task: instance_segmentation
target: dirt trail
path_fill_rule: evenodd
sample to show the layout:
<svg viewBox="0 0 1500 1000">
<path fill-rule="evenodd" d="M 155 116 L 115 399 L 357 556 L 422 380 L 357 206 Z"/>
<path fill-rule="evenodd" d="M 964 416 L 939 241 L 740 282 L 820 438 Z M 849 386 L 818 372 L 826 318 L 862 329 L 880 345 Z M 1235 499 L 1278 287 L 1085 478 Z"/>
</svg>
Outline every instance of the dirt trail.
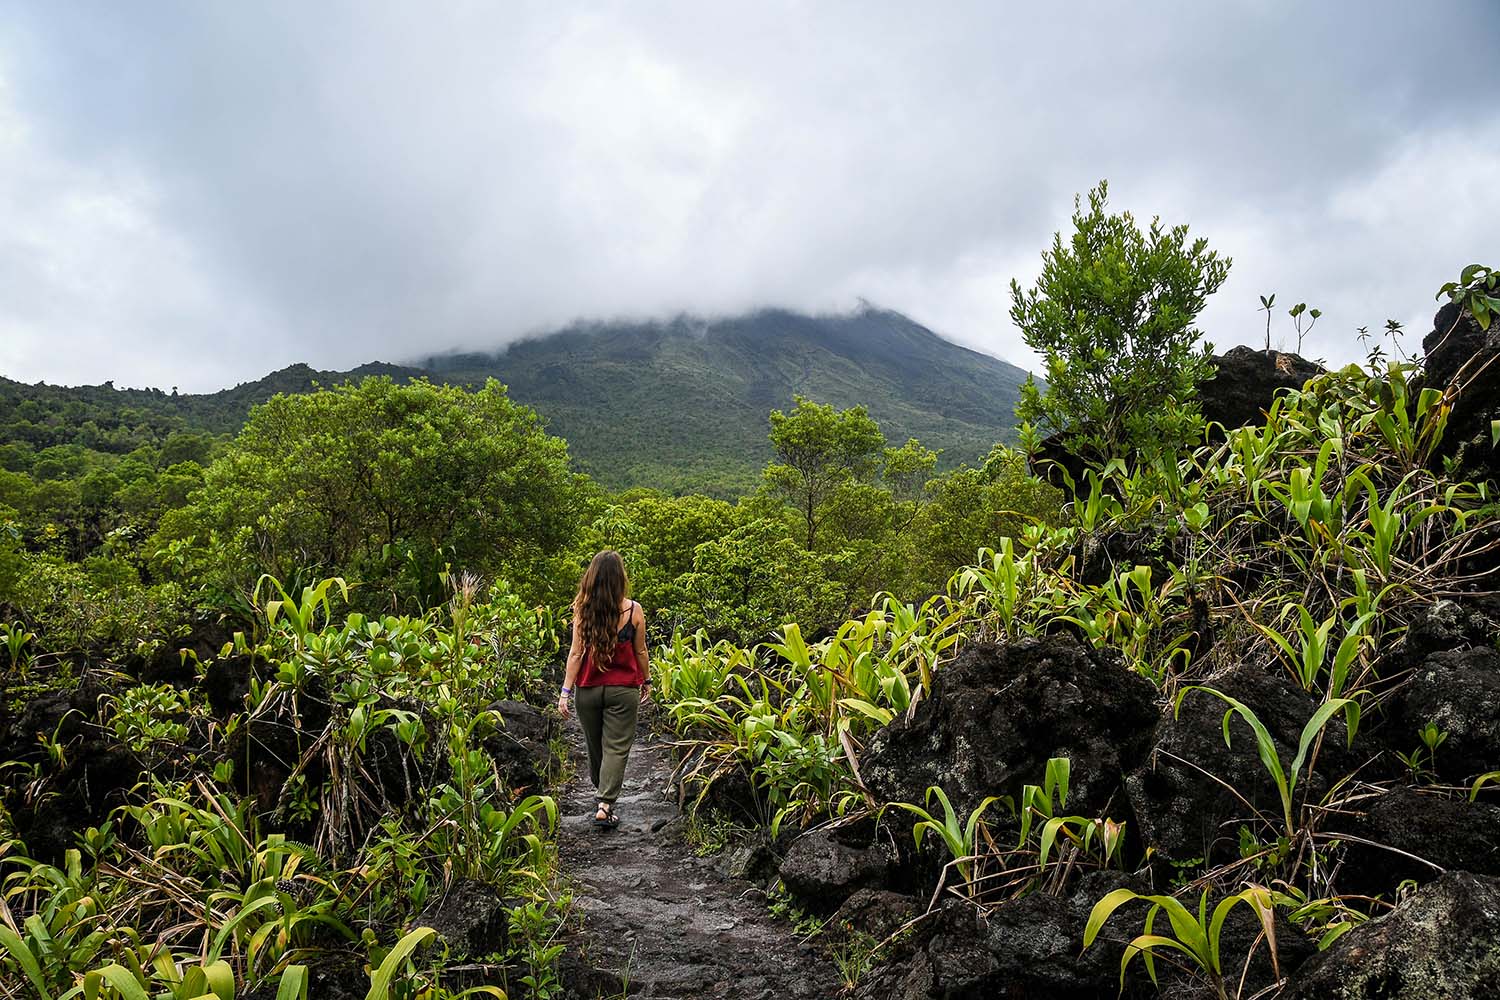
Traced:
<svg viewBox="0 0 1500 1000">
<path fill-rule="evenodd" d="M 575 718 L 565 726 L 575 771 L 563 794 L 560 845 L 562 872 L 574 882 L 576 905 L 583 917 L 583 932 L 568 942 L 571 959 L 606 976 L 581 975 L 575 964 L 573 993 L 586 1000 L 599 996 L 619 996 L 619 979 L 628 979 L 629 996 L 646 1000 L 725 998 L 731 1000 L 810 1000 L 838 995 L 830 961 L 796 940 L 789 925 L 772 917 L 755 885 L 723 874 L 717 860 L 696 857 L 680 837 L 676 803 L 670 788 L 672 762 L 667 744 L 649 728 L 644 711 L 617 808 L 621 821 L 617 829 L 603 833 L 591 827 L 595 804 L 582 737 Z"/>
</svg>

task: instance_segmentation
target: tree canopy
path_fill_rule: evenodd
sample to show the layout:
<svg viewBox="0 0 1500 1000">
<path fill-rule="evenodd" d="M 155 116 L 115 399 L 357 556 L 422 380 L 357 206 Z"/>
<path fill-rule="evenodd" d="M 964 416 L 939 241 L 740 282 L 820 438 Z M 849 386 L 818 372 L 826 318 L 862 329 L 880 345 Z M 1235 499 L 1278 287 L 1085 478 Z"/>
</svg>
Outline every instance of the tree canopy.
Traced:
<svg viewBox="0 0 1500 1000">
<path fill-rule="evenodd" d="M 473 392 L 419 381 L 400 386 L 385 377 L 305 395 L 279 395 L 254 410 L 244 430 L 206 473 L 204 486 L 187 507 L 163 520 L 164 537 L 212 537 L 229 550 L 222 554 L 242 585 L 247 574 L 350 573 L 386 587 L 426 589 L 446 561 L 484 571 L 513 571 L 517 579 L 541 581 L 550 575 L 544 568 L 575 538 L 582 511 L 581 477 L 570 472 L 566 442 L 546 434 L 535 412 L 510 400 L 498 381 Z"/>
<path fill-rule="evenodd" d="M 1011 317 L 1029 345 L 1045 358 L 1046 389 L 1030 381 L 1023 388 L 1018 417 L 1043 429 L 1062 433 L 1070 450 L 1086 459 L 1101 460 L 1127 452 L 1174 451 L 1197 435 L 1202 426 L 1194 399 L 1195 386 L 1210 375 L 1209 350 L 1194 322 L 1209 296 L 1223 284 L 1232 261 L 1209 249 L 1205 238 L 1189 241 L 1187 225 L 1167 228 L 1155 217 L 1143 233 L 1130 213 L 1107 213 L 1107 183 L 1103 181 L 1087 195 L 1087 210 L 1076 197 L 1071 237 L 1056 234 L 1036 284 L 1026 291 L 1013 279 Z"/>
</svg>

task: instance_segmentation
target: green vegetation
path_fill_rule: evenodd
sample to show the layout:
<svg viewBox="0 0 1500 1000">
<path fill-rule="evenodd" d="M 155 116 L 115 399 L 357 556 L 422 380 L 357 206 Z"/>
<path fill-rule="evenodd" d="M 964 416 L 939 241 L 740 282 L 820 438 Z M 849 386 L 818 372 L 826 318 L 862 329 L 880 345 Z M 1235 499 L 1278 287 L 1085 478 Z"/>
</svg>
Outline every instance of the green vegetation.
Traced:
<svg viewBox="0 0 1500 1000">
<path fill-rule="evenodd" d="M 1200 897 L 1198 910 L 1195 915 L 1173 896 L 1140 894 L 1125 888 L 1112 891 L 1097 903 L 1090 915 L 1084 935 L 1084 948 L 1091 947 L 1103 925 L 1120 906 L 1137 899 L 1152 903 L 1144 921 L 1144 931 L 1129 943 L 1121 960 L 1120 979 L 1122 994 L 1129 965 L 1138 955 L 1143 959 L 1153 983 L 1158 983 L 1155 960 L 1159 953 L 1173 951 L 1181 954 L 1205 974 L 1220 1000 L 1229 999 L 1220 944 L 1223 927 L 1230 910 L 1237 904 L 1244 904 L 1256 914 L 1269 938 L 1274 941 L 1272 894 L 1263 887 L 1253 886 L 1221 899 L 1209 914 L 1207 890 Z M 1154 932 L 1155 917 L 1163 911 L 1168 917 L 1173 937 Z"/>
<path fill-rule="evenodd" d="M 381 377 L 309 395 L 278 396 L 255 410 L 245 428 L 204 475 L 204 486 L 186 506 L 166 517 L 152 543 L 173 558 L 182 551 L 188 577 L 219 593 L 244 593 L 260 575 L 351 573 L 398 607 L 426 607 L 440 600 L 442 570 L 451 563 L 487 575 L 526 581 L 535 598 L 555 590 L 555 556 L 572 541 L 590 498 L 581 480 L 569 471 L 565 442 L 545 434 L 535 413 L 512 402 L 497 382 L 473 392 L 418 381 L 399 386 Z"/>
<path fill-rule="evenodd" d="M 1194 390 L 1211 373 L 1208 350 L 1193 322 L 1207 300 L 1226 279 L 1230 264 L 1200 238 L 1189 243 L 1186 225 L 1166 229 L 1155 217 L 1144 234 L 1129 213 L 1107 214 L 1107 184 L 1103 182 L 1088 194 L 1087 212 L 1075 198 L 1074 231 L 1067 241 L 1057 233 L 1036 285 L 1026 292 L 1013 280 L 1011 317 L 1029 345 L 1045 359 L 1047 383 L 1044 391 L 1028 380 L 1017 413 L 1021 419 L 1062 434 L 1071 453 L 1100 461 L 1130 452 L 1173 457 L 1201 436 Z"/>
<path fill-rule="evenodd" d="M 1365 734 L 1382 723 L 1404 634 L 1425 610 L 1482 582 L 1493 587 L 1492 530 L 1499 508 L 1490 484 L 1451 479 L 1433 459 L 1450 413 L 1441 387 L 1411 388 L 1417 370 L 1374 353 L 1368 366 L 1332 371 L 1273 401 L 1265 424 L 1230 430 L 1225 441 L 1180 450 L 1130 449 L 1095 463 L 1059 518 L 1028 518 L 952 576 L 943 592 L 917 606 L 888 599 L 819 643 L 805 643 L 795 625 L 761 646 L 678 638 L 657 659 L 662 700 L 686 750 L 699 803 L 722 810 L 727 796 L 771 828 L 872 816 L 941 872 L 937 887 L 985 909 L 1027 893 L 1066 894 L 1085 870 L 1162 871 L 1198 901 L 1196 915 L 1174 895 L 1120 888 L 1101 899 L 1088 924 L 1089 946 L 1114 909 L 1138 897 L 1151 903 L 1144 929 L 1121 955 L 1121 977 L 1139 956 L 1155 982 L 1161 957 L 1223 996 L 1234 995 L 1241 970 L 1227 968 L 1220 931 L 1239 902 L 1252 909 L 1274 965 L 1276 919 L 1323 948 L 1394 901 L 1345 889 L 1346 817 L 1371 795 L 1408 779 L 1450 803 L 1492 794 L 1495 774 L 1469 775 L 1460 786 L 1435 781 L 1449 733 L 1431 721 L 1416 731 L 1421 744 L 1397 769 L 1359 772 L 1335 746 L 1349 744 L 1362 759 L 1373 754 Z M 930 787 L 925 804 L 879 801 L 860 775 L 878 732 L 931 696 L 947 662 L 975 643 L 1072 636 L 1112 654 L 1155 686 L 1167 717 L 1211 696 L 1224 701 L 1223 739 L 1230 752 L 1258 760 L 1276 806 L 1259 810 L 1241 789 L 1187 761 L 1214 793 L 1237 799 L 1239 843 L 1232 860 L 1179 859 L 1129 845 L 1123 825 L 1105 816 L 1067 815 L 1068 759 L 1054 758 L 1040 784 L 971 800 L 961 813 L 941 784 Z M 1303 716 L 1272 719 L 1214 684 L 1226 671 L 1244 664 L 1263 665 L 1309 706 Z M 800 529 L 835 523 L 805 516 L 830 506 L 836 485 L 808 504 L 810 476 L 783 474 L 783 492 L 800 500 Z M 849 459 L 806 466 L 833 470 L 832 483 L 851 483 L 874 466 L 872 446 L 862 442 Z M 1100 566 L 1097 554 L 1123 539 L 1135 549 Z M 837 428 L 827 411 L 814 415 L 826 441 L 838 442 Z M 1153 927 L 1161 913 L 1171 922 L 1170 936 Z M 1203 641 L 1204 622 L 1213 622 L 1216 642 Z"/>
<path fill-rule="evenodd" d="M 250 386 L 207 415 L 188 397 L 131 393 L 139 409 L 112 413 L 113 389 L 88 390 L 89 405 L 71 408 L 65 391 L 5 385 L 22 396 L 0 484 L 0 589 L 6 708 L 17 713 L 61 695 L 76 702 L 8 753 L 13 790 L 0 799 L 0 977 L 21 976 L 41 995 L 125 998 L 265 989 L 290 998 L 308 992 L 308 969 L 337 958 L 371 977 L 371 997 L 460 995 L 443 970 L 463 958 L 480 959 L 510 995 L 559 996 L 556 964 L 569 897 L 555 870 L 556 806 L 541 778 L 506 758 L 497 703 L 540 698 L 578 566 L 605 545 L 625 552 L 641 599 L 679 662 L 699 661 L 711 676 L 672 675 L 674 693 L 703 692 L 703 725 L 724 724 L 724 754 L 703 760 L 706 770 L 728 765 L 743 744 L 756 760 L 782 759 L 788 780 L 766 782 L 760 822 L 818 814 L 836 797 L 859 738 L 911 704 L 907 673 L 927 674 L 946 638 L 908 639 L 928 624 L 917 608 L 993 526 L 1057 518 L 1056 493 L 1023 480 L 1019 457 L 997 448 L 985 466 L 935 474 L 936 455 L 914 441 L 892 449 L 869 413 L 799 400 L 791 413 L 758 418 L 768 464 L 760 485 L 735 501 L 638 489 L 611 495 L 572 468 L 567 446 L 494 381 L 475 389 L 438 386 L 398 371 L 324 389 L 299 384 L 256 405 L 231 439 Z M 507 943 L 490 956 L 459 956 L 416 922 L 433 901 L 460 884 L 482 884 L 507 901 Z M 740 691 L 746 704 L 801 727 L 802 745 L 755 743 L 718 696 L 720 652 L 773 638 L 765 653 L 794 664 L 778 685 Z M 705 814 L 693 822 L 704 851 L 723 847 L 749 817 Z M 809 647 L 798 628 L 832 629 L 866 602 L 877 579 L 890 584 L 876 611 Z M 816 655 L 845 658 L 849 682 L 805 688 Z M 77 791 L 106 779 L 78 777 L 103 759 L 126 769 L 85 804 Z M 828 450 L 827 427 L 857 428 L 857 447 Z M 86 816 L 54 830 L 48 816 Z M 786 474 L 798 463 L 820 483 Z"/>
<path fill-rule="evenodd" d="M 514 347 L 499 358 L 455 357 L 441 363 L 459 380 L 506 366 L 516 385 L 438 386 L 406 370 L 256 399 L 253 385 L 208 410 L 200 397 L 0 385 L 9 408 L 0 441 L 0 645 L 8 757 L 0 765 L 0 979 L 48 998 L 307 995 L 310 969 L 334 963 L 380 998 L 462 996 L 456 965 L 483 966 L 489 995 L 562 996 L 558 963 L 571 896 L 556 864 L 555 760 L 507 729 L 511 716 L 545 725 L 549 698 L 570 591 L 586 558 L 605 546 L 623 552 L 651 620 L 658 721 L 677 739 L 692 844 L 707 854 L 764 828 L 766 842 L 829 822 L 878 837 L 915 890 L 987 910 L 1024 897 L 1073 898 L 1084 878 L 1105 880 L 1078 947 L 1095 947 L 1111 914 L 1137 898 L 1151 906 L 1120 958 L 1121 985 L 1137 956 L 1155 982 L 1159 958 L 1228 997 L 1234 973 L 1221 946 L 1240 902 L 1253 912 L 1274 964 L 1276 923 L 1325 947 L 1393 901 L 1346 887 L 1355 841 L 1338 824 L 1369 796 L 1401 782 L 1446 805 L 1494 799 L 1498 772 L 1467 773 L 1443 712 L 1404 721 L 1399 775 L 1350 763 L 1389 714 L 1401 641 L 1434 603 L 1493 583 L 1494 487 L 1454 476 L 1436 456 L 1453 409 L 1452 387 L 1417 386 L 1418 369 L 1374 356 L 1276 398 L 1263 422 L 1207 441 L 1191 397 L 1205 370 L 1192 321 L 1229 266 L 1186 232 L 1107 213 L 1102 184 L 1053 246 L 1036 289 L 1015 292 L 1015 319 L 1049 360 L 1048 388 L 1028 387 L 1021 412 L 1062 432 L 1087 469 L 1068 495 L 1035 478 L 994 417 L 995 369 L 887 312 L 812 321 L 775 313 L 710 329 L 631 327 Z M 986 643 L 1028 649 L 1059 643 L 1139 692 L 1151 725 L 1186 724 L 1210 705 L 1210 734 L 1233 754 L 1259 762 L 1234 780 L 1202 776 L 1239 805 L 1213 845 L 1158 849 L 1138 804 L 1094 791 L 1066 732 L 991 789 L 927 774 L 898 801 L 882 801 L 871 755 L 936 697 L 955 658 Z M 422 922 L 459 886 L 503 902 L 503 942 L 475 956 Z M 850 935 L 829 958 L 850 986 L 892 955 L 888 939 Z M 1477 320 L 1493 311 L 1494 273 L 1475 266 L 1443 291 Z M 525 399 L 557 406 L 551 428 L 588 436 L 583 463 L 619 493 L 582 474 Z M 1271 712 L 1231 683 L 1242 668 L 1275 680 L 1291 709 Z M 845 379 L 819 401 L 797 394 L 813 361 Z M 813 935 L 828 923 L 774 888 L 773 905 Z M 721 433 L 691 462 L 674 434 L 707 435 L 710 416 Z M 760 345 L 778 375 L 752 385 L 750 347 Z M 878 333 L 866 374 L 848 360 Z M 672 494 L 693 483 L 722 496 Z M 559 372 L 557 348 L 581 351 Z"/>
<path fill-rule="evenodd" d="M 241 634 L 232 646 L 254 668 L 243 700 L 214 712 L 190 693 L 164 685 L 129 686 L 103 704 L 104 723 L 147 767 L 106 821 L 87 830 L 58 866 L 29 858 L 14 839 L 0 848 L 5 890 L 0 905 L 0 977 L 23 973 L 39 996 L 198 996 L 219 984 L 278 984 L 279 996 L 305 993 L 307 961 L 339 951 L 367 958 L 371 997 L 407 996 L 418 983 L 439 997 L 441 954 L 416 950 L 433 932 L 423 927 L 399 933 L 430 900 L 460 880 L 479 880 L 551 917 L 512 924 L 516 956 L 526 955 L 559 919 L 552 871 L 556 805 L 549 797 L 512 785 L 486 746 L 504 722 L 488 704 L 525 693 L 558 647 L 554 622 L 497 591 L 483 601 L 461 591 L 449 608 L 418 617 L 335 615 L 337 589 L 325 580 L 300 598 L 264 602 L 254 638 Z M 27 813 L 66 799 L 69 747 L 36 763 L 13 809 Z M 509 965 L 517 979 L 539 973 L 519 957 Z M 405 769 L 416 794 L 397 779 Z"/>
</svg>

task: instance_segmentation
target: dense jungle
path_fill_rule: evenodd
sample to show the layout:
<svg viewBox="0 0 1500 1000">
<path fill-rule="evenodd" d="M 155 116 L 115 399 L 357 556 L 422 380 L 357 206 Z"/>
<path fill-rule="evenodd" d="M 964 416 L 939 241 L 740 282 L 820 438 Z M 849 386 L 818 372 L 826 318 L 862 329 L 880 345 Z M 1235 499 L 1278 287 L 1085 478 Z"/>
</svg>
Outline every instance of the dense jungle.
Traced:
<svg viewBox="0 0 1500 1000">
<path fill-rule="evenodd" d="M 1019 390 L 997 382 L 991 422 L 1016 428 L 961 462 L 887 430 L 865 405 L 809 388 L 761 411 L 768 462 L 732 499 L 631 483 L 621 490 L 579 470 L 566 441 L 499 381 L 459 384 L 379 370 L 270 395 L 238 423 L 187 423 L 107 394 L 5 383 L 0 446 L 0 996 L 71 1000 L 521 997 L 976 997 L 1441 998 L 1500 994 L 1500 324 L 1500 272 L 1470 264 L 1439 290 L 1432 330 L 1358 332 L 1366 363 L 1332 368 L 1291 351 L 1320 311 L 1263 298 L 1267 340 L 1214 353 L 1195 320 L 1231 265 L 1186 229 L 1111 212 L 1104 184 L 1079 199 L 1033 287 L 1012 286 L 1012 317 L 1047 367 Z M 631 765 L 621 829 L 593 832 L 577 734 L 554 710 L 579 572 L 600 549 L 620 551 L 648 619 L 655 691 Z"/>
</svg>

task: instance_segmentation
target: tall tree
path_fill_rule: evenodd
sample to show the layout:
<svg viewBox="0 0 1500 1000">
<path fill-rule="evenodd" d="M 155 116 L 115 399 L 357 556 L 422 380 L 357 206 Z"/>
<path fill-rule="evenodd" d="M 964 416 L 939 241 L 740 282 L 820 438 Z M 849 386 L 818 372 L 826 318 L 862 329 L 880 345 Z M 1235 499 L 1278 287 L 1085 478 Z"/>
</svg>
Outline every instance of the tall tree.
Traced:
<svg viewBox="0 0 1500 1000">
<path fill-rule="evenodd" d="M 826 504 L 846 482 L 869 479 L 878 469 L 885 444 L 884 435 L 862 405 L 842 410 L 795 395 L 795 407 L 790 414 L 777 410 L 770 412 L 770 436 L 777 458 L 764 472 L 767 483 L 801 514 L 805 528 L 805 548 L 814 549 L 819 528 L 827 516 Z"/>
<path fill-rule="evenodd" d="M 216 538 L 231 550 L 220 554 L 237 575 L 271 572 L 284 577 L 300 570 L 344 574 L 395 591 L 394 576 L 422 566 L 418 590 L 425 591 L 444 561 L 483 572 L 511 574 L 520 585 L 541 585 L 548 561 L 558 557 L 579 529 L 586 492 L 579 477 L 569 471 L 566 443 L 545 433 L 535 412 L 510 400 L 498 381 L 473 392 L 419 381 L 399 386 L 387 378 L 370 378 L 359 384 L 301 395 L 279 395 L 254 410 L 244 430 L 206 472 L 204 488 L 195 493 L 189 506 L 164 518 L 160 542 L 183 537 Z M 428 593 L 410 592 L 402 596 L 424 599 Z"/>
<path fill-rule="evenodd" d="M 1062 433 L 1071 452 L 1099 462 L 1124 453 L 1171 453 L 1202 431 L 1195 396 L 1196 385 L 1210 375 L 1209 350 L 1194 322 L 1208 298 L 1226 279 L 1231 261 L 1210 250 L 1202 237 L 1189 242 L 1186 224 L 1166 229 L 1156 217 L 1143 233 L 1129 213 L 1107 213 L 1107 183 L 1102 181 L 1089 194 L 1086 211 L 1076 196 L 1072 236 L 1055 235 L 1051 250 L 1043 253 L 1043 270 L 1034 287 L 1025 291 L 1013 279 L 1011 316 L 1027 343 L 1045 359 L 1047 384 L 1044 392 L 1031 380 L 1024 386 L 1017 416 L 1043 429 Z"/>
</svg>

